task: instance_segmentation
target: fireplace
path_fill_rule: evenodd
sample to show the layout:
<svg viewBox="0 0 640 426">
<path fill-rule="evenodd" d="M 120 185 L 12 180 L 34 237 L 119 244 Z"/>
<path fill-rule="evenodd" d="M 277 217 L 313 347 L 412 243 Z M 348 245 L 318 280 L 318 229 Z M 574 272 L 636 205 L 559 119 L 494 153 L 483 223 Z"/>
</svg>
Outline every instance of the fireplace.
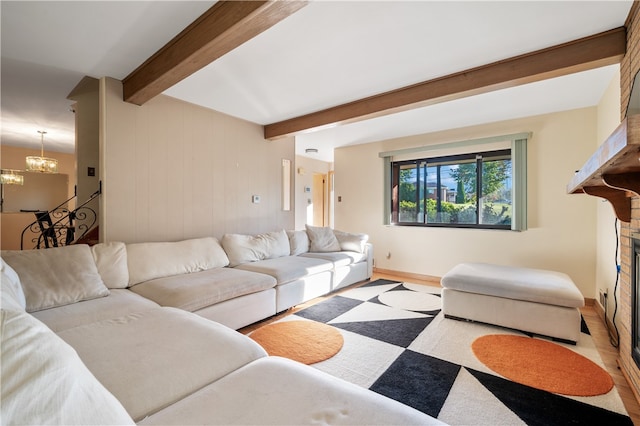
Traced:
<svg viewBox="0 0 640 426">
<path fill-rule="evenodd" d="M 630 252 L 631 256 L 631 271 L 630 278 L 632 302 L 632 357 L 637 367 L 640 368 L 640 233 L 632 233 L 630 238 L 631 244 L 631 248 Z"/>
</svg>

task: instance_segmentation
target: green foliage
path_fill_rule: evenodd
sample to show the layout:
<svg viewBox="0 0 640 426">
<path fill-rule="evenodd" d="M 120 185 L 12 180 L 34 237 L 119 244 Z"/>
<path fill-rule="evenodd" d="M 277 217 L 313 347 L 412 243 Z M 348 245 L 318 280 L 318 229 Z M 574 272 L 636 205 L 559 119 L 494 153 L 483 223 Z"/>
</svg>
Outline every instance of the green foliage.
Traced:
<svg viewBox="0 0 640 426">
<path fill-rule="evenodd" d="M 482 215 L 482 223 L 487 224 L 511 225 L 511 218 L 509 214 L 508 214 L 510 210 L 508 205 L 503 205 L 499 207 L 491 203 L 486 203 L 483 208 Z M 498 207 L 501 210 L 497 210 Z"/>
<path fill-rule="evenodd" d="M 510 174 L 511 164 L 511 160 L 495 160 L 493 161 L 484 161 L 482 164 L 482 196 L 485 197 L 498 191 L 504 187 L 504 183 Z M 467 193 L 475 193 L 477 188 L 476 163 L 468 163 L 460 164 L 457 169 L 451 171 L 451 177 L 463 183 Z"/>
</svg>

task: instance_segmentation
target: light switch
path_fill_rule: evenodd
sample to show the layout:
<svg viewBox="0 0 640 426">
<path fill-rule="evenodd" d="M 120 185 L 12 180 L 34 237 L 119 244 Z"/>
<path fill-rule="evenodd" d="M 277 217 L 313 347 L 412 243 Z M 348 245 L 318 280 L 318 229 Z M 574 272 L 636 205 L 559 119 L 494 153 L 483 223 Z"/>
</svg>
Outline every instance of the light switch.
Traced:
<svg viewBox="0 0 640 426">
<path fill-rule="evenodd" d="M 252 203 L 256 204 L 260 203 L 261 199 L 259 195 L 253 195 L 252 198 Z"/>
</svg>

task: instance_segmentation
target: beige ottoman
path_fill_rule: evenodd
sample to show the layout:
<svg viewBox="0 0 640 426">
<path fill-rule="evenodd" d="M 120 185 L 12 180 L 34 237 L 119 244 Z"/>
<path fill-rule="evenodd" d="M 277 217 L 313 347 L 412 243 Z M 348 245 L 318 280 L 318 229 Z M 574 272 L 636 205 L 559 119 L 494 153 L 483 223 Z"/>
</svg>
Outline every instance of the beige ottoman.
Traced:
<svg viewBox="0 0 640 426">
<path fill-rule="evenodd" d="M 464 319 L 481 322 L 554 338 L 576 344 L 579 338 L 581 330 L 581 315 L 579 309 L 584 306 L 584 298 L 568 275 L 553 271 L 478 263 L 463 263 L 456 266 L 442 277 L 442 311 L 446 318 Z"/>
</svg>

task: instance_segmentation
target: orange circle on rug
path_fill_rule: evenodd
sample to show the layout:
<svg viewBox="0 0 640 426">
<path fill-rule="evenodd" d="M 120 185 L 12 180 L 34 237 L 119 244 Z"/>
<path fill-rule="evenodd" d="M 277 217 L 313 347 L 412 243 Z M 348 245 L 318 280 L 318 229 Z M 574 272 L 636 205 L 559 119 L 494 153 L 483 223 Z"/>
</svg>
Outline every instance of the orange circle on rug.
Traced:
<svg viewBox="0 0 640 426">
<path fill-rule="evenodd" d="M 614 384 L 610 375 L 602 368 L 587 358 L 562 346 L 548 341 L 526 337 L 510 335 L 486 335 L 476 339 L 472 344 L 472 349 L 476 357 L 490 369 L 506 378 L 521 384 L 558 394 L 574 396 L 594 396 L 604 394 L 610 391 Z"/>
<path fill-rule="evenodd" d="M 263 347 L 269 355 L 283 357 L 295 360 L 305 364 L 313 364 L 331 358 L 342 348 L 344 341 L 342 334 L 335 328 L 328 325 L 313 321 L 285 321 L 266 325 L 253 332 L 249 336 Z"/>
</svg>

